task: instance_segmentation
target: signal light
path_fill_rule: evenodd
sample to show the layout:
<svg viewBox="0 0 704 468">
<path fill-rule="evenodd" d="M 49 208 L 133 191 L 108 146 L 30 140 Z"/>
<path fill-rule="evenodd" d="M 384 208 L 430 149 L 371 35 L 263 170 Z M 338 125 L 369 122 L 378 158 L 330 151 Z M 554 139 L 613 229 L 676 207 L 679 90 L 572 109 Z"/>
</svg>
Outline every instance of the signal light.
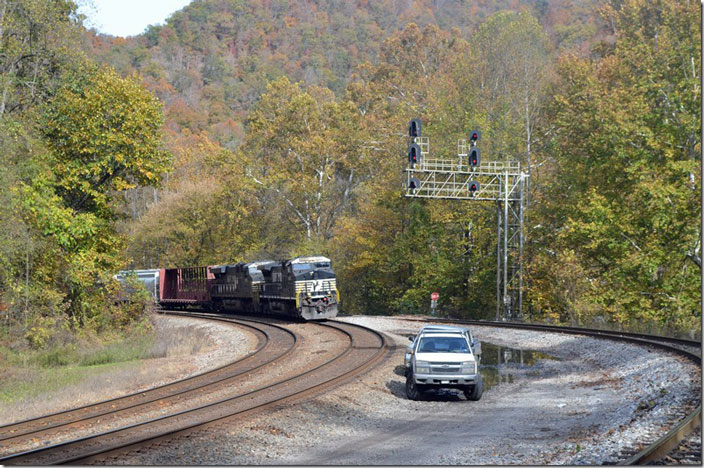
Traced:
<svg viewBox="0 0 704 468">
<path fill-rule="evenodd" d="M 474 147 L 475 148 L 472 148 L 468 156 L 469 165 L 472 167 L 476 167 L 479 166 L 480 162 L 480 151 L 478 148 Z"/>
<path fill-rule="evenodd" d="M 472 195 L 480 189 L 480 185 L 479 183 L 474 181 L 470 181 L 469 184 L 469 190 Z"/>
<path fill-rule="evenodd" d="M 420 146 L 414 143 L 409 146 L 408 154 L 408 158 L 411 169 L 414 165 L 420 161 L 421 151 Z"/>
<path fill-rule="evenodd" d="M 476 145 L 477 141 L 479 140 L 481 136 L 481 132 L 477 130 L 470 132 L 469 137 L 469 141 L 474 145 Z"/>
<path fill-rule="evenodd" d="M 408 188 L 412 190 L 416 190 L 420 188 L 420 181 L 415 177 L 411 177 L 410 181 L 409 179 L 409 184 Z"/>
<path fill-rule="evenodd" d="M 413 119 L 410 121 L 409 128 L 409 136 L 413 138 L 420 137 L 421 135 L 421 123 L 419 119 Z"/>
</svg>

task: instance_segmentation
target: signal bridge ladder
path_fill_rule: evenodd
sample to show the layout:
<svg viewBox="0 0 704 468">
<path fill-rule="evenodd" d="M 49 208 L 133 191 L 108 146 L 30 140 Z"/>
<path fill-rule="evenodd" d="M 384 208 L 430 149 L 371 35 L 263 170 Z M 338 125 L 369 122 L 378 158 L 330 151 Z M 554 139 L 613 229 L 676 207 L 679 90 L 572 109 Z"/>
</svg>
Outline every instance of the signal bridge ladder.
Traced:
<svg viewBox="0 0 704 468">
<path fill-rule="evenodd" d="M 467 156 L 471 147 L 466 140 L 459 140 L 458 145 L 458 154 L 456 159 L 431 158 L 421 150 L 422 157 L 418 164 L 406 169 L 405 196 L 411 198 L 447 199 L 495 202 L 497 207 L 497 300 L 496 320 L 510 320 L 522 317 L 523 284 L 522 279 L 522 263 L 524 239 L 523 229 L 526 185 L 528 181 L 528 174 L 522 171 L 520 163 L 515 161 L 497 161 L 481 162 L 479 166 L 470 167 Z M 479 182 L 479 189 L 474 191 L 470 190 L 471 182 Z M 414 179 L 414 189 L 410 182 Z"/>
</svg>

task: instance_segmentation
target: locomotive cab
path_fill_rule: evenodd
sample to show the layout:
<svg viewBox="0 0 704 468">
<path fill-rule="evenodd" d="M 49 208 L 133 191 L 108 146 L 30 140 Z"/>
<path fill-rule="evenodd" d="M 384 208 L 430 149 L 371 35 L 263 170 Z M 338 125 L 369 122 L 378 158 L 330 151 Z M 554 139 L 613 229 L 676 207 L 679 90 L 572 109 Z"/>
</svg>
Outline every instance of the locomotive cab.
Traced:
<svg viewBox="0 0 704 468">
<path fill-rule="evenodd" d="M 286 262 L 287 276 L 294 286 L 296 305 L 301 317 L 308 320 L 323 319 L 335 317 L 338 311 L 339 294 L 336 288 L 336 280 L 331 265 L 330 259 L 320 256 L 309 256 L 307 257 L 298 257 Z"/>
</svg>

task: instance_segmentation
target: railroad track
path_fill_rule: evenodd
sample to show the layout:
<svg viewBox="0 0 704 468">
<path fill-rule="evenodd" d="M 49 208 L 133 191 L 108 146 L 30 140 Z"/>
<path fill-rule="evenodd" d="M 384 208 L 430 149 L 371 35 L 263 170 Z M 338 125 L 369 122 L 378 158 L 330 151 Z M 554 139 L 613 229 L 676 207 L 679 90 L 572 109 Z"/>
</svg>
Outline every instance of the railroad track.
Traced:
<svg viewBox="0 0 704 468">
<path fill-rule="evenodd" d="M 240 360 L 206 373 L 143 392 L 47 416 L 0 427 L 0 442 L 3 450 L 0 463 L 8 465 L 84 464 L 112 456 L 124 450 L 129 450 L 237 418 L 287 402 L 306 397 L 342 382 L 374 365 L 386 353 L 387 344 L 383 336 L 377 332 L 355 325 L 339 322 L 315 323 L 310 326 L 327 327 L 348 341 L 343 350 L 329 357 L 313 368 L 282 378 L 276 378 L 243 392 L 227 392 L 228 387 L 257 370 L 266 372 L 295 350 L 299 339 L 294 333 L 280 326 L 262 321 L 226 318 L 212 314 L 172 313 L 178 315 L 230 322 L 253 329 L 258 337 L 258 345 L 252 353 Z"/>
<path fill-rule="evenodd" d="M 19 446 L 21 441 L 41 437 L 54 437 L 62 431 L 76 432 L 83 426 L 89 425 L 98 418 L 119 417 L 120 413 L 129 410 L 144 409 L 145 405 L 155 402 L 163 402 L 164 398 L 186 397 L 189 393 L 218 382 L 227 382 L 227 379 L 252 371 L 290 353 L 296 345 L 296 336 L 287 330 L 275 327 L 261 328 L 242 322 L 226 321 L 249 329 L 254 332 L 258 342 L 254 350 L 243 358 L 210 371 L 148 390 L 65 411 L 55 413 L 3 426 L 0 426 L 0 443 L 4 446 Z M 276 348 L 272 343 L 280 343 Z"/>
<path fill-rule="evenodd" d="M 702 439 L 701 426 L 689 435 L 686 439 L 681 442 L 678 447 L 669 453 L 663 458 L 654 461 L 652 465 L 688 465 L 701 466 L 702 456 Z"/>
<path fill-rule="evenodd" d="M 684 410 L 677 420 L 670 421 L 668 431 L 664 436 L 660 436 L 661 432 L 654 429 L 652 435 L 647 437 L 636 446 L 622 450 L 618 455 L 619 460 L 618 465 L 667 464 L 667 457 L 674 459 L 681 444 L 685 442 L 681 451 L 684 458 L 701 462 L 701 443 L 697 446 L 696 442 L 686 442 L 689 435 L 699 427 L 701 431 L 702 411 L 701 399 L 691 408 Z M 510 328 L 528 330 L 589 336 L 596 338 L 630 342 L 645 346 L 651 346 L 666 350 L 687 358 L 701 367 L 701 357 L 702 343 L 697 341 L 634 333 L 603 330 L 497 321 L 448 319 L 438 318 L 418 318 L 413 320 L 423 322 L 441 323 Z"/>
</svg>

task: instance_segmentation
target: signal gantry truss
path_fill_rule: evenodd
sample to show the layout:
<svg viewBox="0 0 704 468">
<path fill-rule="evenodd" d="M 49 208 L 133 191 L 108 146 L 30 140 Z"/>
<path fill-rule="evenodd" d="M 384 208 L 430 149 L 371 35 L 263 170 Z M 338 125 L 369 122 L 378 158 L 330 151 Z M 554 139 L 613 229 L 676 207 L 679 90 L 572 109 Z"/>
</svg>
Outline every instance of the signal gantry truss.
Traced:
<svg viewBox="0 0 704 468">
<path fill-rule="evenodd" d="M 480 162 L 476 166 L 470 163 L 473 145 L 465 140 L 458 140 L 458 153 L 455 158 L 437 159 L 429 158 L 429 142 L 427 137 L 416 136 L 411 140 L 421 148 L 420 158 L 414 163 L 409 159 L 409 166 L 406 170 L 405 196 L 411 198 L 449 199 L 497 202 L 497 299 L 496 320 L 510 320 L 522 317 L 523 286 L 522 279 L 522 264 L 524 237 L 523 230 L 523 217 L 525 205 L 525 193 L 528 181 L 528 174 L 522 171 L 520 163 L 513 161 L 498 161 Z"/>
</svg>

